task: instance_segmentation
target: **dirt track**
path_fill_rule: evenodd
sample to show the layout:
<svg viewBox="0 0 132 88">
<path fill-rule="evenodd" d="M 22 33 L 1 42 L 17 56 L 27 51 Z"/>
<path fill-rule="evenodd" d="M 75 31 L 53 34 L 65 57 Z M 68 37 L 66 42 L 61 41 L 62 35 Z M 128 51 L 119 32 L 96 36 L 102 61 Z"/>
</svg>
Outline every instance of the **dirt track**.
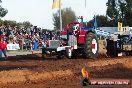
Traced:
<svg viewBox="0 0 132 88">
<path fill-rule="evenodd" d="M 109 58 L 105 58 L 105 56 L 101 56 L 95 60 L 91 59 L 77 58 L 79 59 L 60 59 L 50 58 L 46 60 L 42 60 L 40 54 L 36 54 L 32 55 L 23 56 L 11 57 L 6 60 L 0 61 L 0 88 L 45 88 L 81 88 L 80 81 L 82 79 L 81 72 L 81 68 L 85 67 L 85 68 L 90 74 L 91 79 L 105 78 L 116 79 L 130 79 L 132 82 L 132 57 L 127 57 Z M 109 88 L 132 88 L 132 83 L 128 84 L 130 85 L 124 86 L 109 86 Z M 108 86 L 98 86 L 98 88 L 108 88 Z M 95 87 L 96 86 L 92 87 L 95 88 Z M 99 50 L 102 51 L 104 50 Z"/>
<path fill-rule="evenodd" d="M 101 58 L 97 60 L 87 59 L 67 59 L 57 60 L 53 59 L 45 60 L 40 60 L 42 59 L 35 60 L 35 58 L 22 60 L 24 59 L 19 59 L 15 60 L 9 59 L 5 61 L 1 61 L 0 64 L 0 85 L 1 87 L 18 88 L 32 88 L 30 87 L 37 88 L 43 88 L 48 87 L 52 88 L 56 87 L 63 88 L 80 88 L 80 80 L 82 79 L 81 72 L 81 68 L 84 67 L 89 71 L 91 78 L 113 78 L 128 79 L 132 80 L 132 57 L 128 57 L 122 58 L 124 57 L 121 57 L 117 58 Z M 125 86 L 125 88 L 128 87 L 128 88 L 132 87 L 132 83 L 131 85 Z"/>
</svg>

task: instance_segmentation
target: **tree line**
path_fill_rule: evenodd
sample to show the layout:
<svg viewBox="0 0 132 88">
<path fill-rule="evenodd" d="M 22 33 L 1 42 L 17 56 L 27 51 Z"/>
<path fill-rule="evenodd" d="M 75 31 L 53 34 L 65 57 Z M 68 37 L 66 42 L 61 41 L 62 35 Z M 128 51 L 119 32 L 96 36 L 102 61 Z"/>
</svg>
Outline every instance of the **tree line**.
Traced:
<svg viewBox="0 0 132 88">
<path fill-rule="evenodd" d="M 32 27 L 33 26 L 29 21 L 19 22 L 14 21 L 10 20 L 0 20 L 0 26 L 4 25 L 5 26 L 9 26 L 10 25 L 12 27 L 16 27 L 17 25 L 18 28 L 22 28 L 22 27 L 27 29 L 28 28 Z"/>
</svg>

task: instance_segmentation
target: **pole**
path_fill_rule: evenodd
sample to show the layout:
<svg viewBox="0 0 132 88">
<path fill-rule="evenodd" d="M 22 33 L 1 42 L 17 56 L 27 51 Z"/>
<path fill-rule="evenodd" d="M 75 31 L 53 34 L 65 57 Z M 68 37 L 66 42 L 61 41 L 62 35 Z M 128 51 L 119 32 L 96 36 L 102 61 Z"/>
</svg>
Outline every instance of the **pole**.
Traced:
<svg viewBox="0 0 132 88">
<path fill-rule="evenodd" d="M 60 6 L 59 7 L 59 11 L 60 23 L 60 31 L 62 31 L 62 20 L 61 7 L 61 0 L 59 0 L 60 5 L 59 3 Z"/>
<path fill-rule="evenodd" d="M 86 3 L 87 3 L 86 0 L 85 0 L 85 9 L 87 4 Z"/>
<path fill-rule="evenodd" d="M 85 4 L 84 2 L 85 6 L 84 4 L 85 8 L 85 14 L 84 12 L 85 16 L 85 20 L 87 21 L 87 0 L 85 0 Z"/>
</svg>

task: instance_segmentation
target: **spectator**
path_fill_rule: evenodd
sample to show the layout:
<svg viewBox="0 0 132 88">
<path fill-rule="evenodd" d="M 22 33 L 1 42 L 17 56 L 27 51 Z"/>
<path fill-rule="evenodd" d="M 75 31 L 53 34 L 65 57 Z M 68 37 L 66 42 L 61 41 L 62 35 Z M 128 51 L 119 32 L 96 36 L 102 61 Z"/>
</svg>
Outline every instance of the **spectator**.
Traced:
<svg viewBox="0 0 132 88">
<path fill-rule="evenodd" d="M 0 40 L 0 58 L 2 58 L 2 52 L 7 59 L 6 48 L 6 41 L 5 43 L 4 38 L 1 37 Z"/>
<path fill-rule="evenodd" d="M 51 34 L 53 33 L 45 29 L 41 30 L 43 29 L 36 27 L 38 26 L 33 26 L 29 28 L 24 28 L 22 25 L 21 27 L 17 26 L 13 26 L 9 24 L 5 25 L 1 25 L 0 28 L 0 36 L 4 36 L 6 40 L 6 43 L 15 44 L 16 44 L 16 43 L 20 45 L 20 47 L 23 47 L 21 48 L 22 50 L 24 45 L 26 50 L 27 49 L 31 50 L 31 47 L 29 47 L 32 42 L 33 42 L 34 46 L 35 45 L 37 46 L 33 48 L 38 49 L 38 47 L 42 47 L 42 41 L 45 43 L 47 40 L 52 39 L 54 38 L 52 37 L 57 37 L 55 39 L 58 37 L 54 35 L 54 36 Z"/>
</svg>

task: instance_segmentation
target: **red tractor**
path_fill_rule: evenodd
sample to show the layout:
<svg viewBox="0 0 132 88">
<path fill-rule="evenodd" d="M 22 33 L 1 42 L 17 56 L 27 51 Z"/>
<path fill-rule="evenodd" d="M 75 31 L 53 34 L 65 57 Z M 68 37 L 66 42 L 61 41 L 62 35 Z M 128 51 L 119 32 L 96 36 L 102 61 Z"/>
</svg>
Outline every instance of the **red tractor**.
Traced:
<svg viewBox="0 0 132 88">
<path fill-rule="evenodd" d="M 47 54 L 53 55 L 53 54 L 60 58 L 61 57 L 62 59 L 62 56 L 67 56 L 69 58 L 74 58 L 78 56 L 79 55 L 84 56 L 86 58 L 96 58 L 98 56 L 98 52 L 99 48 L 98 39 L 95 31 L 96 29 L 96 19 L 94 16 L 93 22 L 93 26 L 91 28 L 84 26 L 88 23 L 84 22 L 83 21 L 83 17 L 78 18 L 81 19 L 81 22 L 71 22 L 67 24 L 65 30 L 60 33 L 60 39 L 58 40 L 49 40 L 49 42 L 47 46 L 48 47 L 43 48 L 42 51 L 43 56 L 45 56 Z M 45 52 L 49 51 L 48 52 L 48 53 Z"/>
</svg>

